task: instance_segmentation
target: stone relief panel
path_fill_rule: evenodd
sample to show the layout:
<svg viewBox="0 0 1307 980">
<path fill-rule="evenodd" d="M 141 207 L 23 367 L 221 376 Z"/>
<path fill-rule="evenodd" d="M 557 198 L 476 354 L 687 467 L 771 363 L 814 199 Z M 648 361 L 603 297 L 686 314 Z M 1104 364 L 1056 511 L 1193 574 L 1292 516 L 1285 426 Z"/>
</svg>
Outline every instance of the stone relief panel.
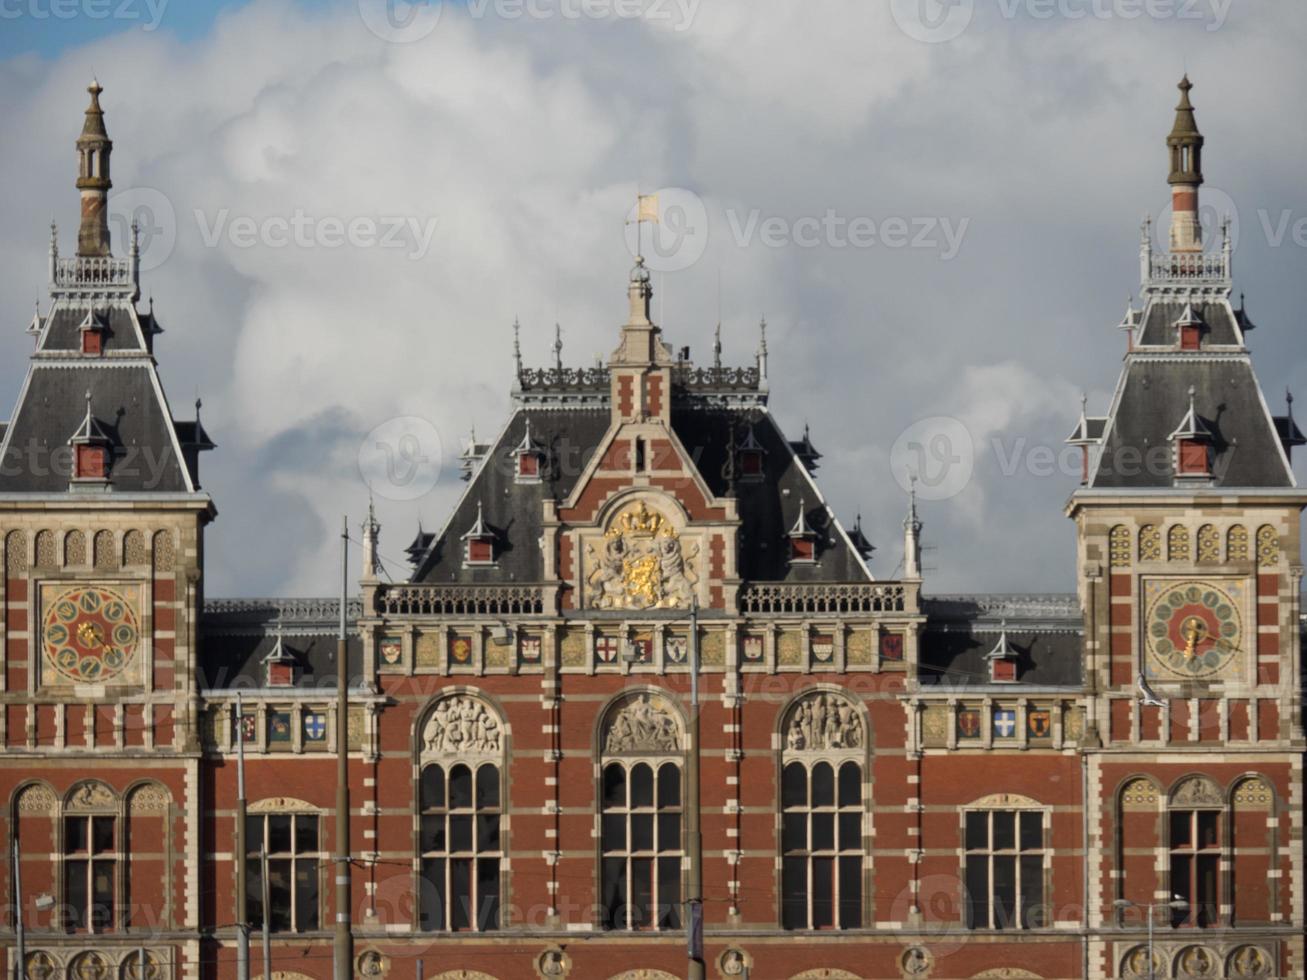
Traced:
<svg viewBox="0 0 1307 980">
<path fill-rule="evenodd" d="M 422 732 L 422 754 L 423 758 L 446 755 L 500 755 L 503 750 L 503 725 L 498 715 L 487 703 L 472 695 L 458 694 L 438 700 L 428 717 Z"/>
<path fill-rule="evenodd" d="M 695 564 L 701 550 L 697 543 L 683 541 L 677 530 L 665 516 L 642 501 L 623 510 L 614 517 L 601 538 L 585 543 L 587 603 L 590 608 L 643 610 L 658 608 L 688 608 L 693 601 L 694 589 L 699 579 Z"/>
<path fill-rule="evenodd" d="M 603 730 L 602 746 L 605 754 L 673 754 L 681 752 L 683 743 L 681 719 L 666 697 L 658 694 L 643 692 L 627 697 L 610 709 Z"/>
<path fill-rule="evenodd" d="M 1171 805 L 1176 806 L 1222 806 L 1224 802 L 1223 795 L 1219 787 L 1211 780 L 1205 777 L 1195 776 L 1184 779 L 1171 793 Z"/>
<path fill-rule="evenodd" d="M 784 744 L 787 752 L 846 750 L 861 749 L 866 745 L 862 719 L 854 704 L 847 697 L 830 692 L 818 691 L 803 696 L 790 708 L 784 727 Z"/>
</svg>

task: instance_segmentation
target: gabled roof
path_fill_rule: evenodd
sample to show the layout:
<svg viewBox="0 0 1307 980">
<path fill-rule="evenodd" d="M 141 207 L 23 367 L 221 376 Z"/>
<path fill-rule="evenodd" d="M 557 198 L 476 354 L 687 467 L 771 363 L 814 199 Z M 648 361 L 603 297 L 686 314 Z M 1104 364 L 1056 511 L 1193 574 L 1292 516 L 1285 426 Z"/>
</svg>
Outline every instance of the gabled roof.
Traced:
<svg viewBox="0 0 1307 980">
<path fill-rule="evenodd" d="M 919 659 L 919 678 L 923 689 L 991 687 L 990 662 L 997 657 L 1017 662 L 1017 682 L 1001 684 L 1004 689 L 1016 687 L 1079 689 L 1082 684 L 1083 619 L 1075 596 L 957 596 L 923 597 L 922 606 L 927 618 Z M 995 607 L 1003 609 L 999 616 L 992 614 Z"/>
<path fill-rule="evenodd" d="M 1135 335 L 1135 347 L 1155 346 L 1171 348 L 1177 344 L 1176 325 L 1188 317 L 1205 326 L 1204 347 L 1244 347 L 1245 339 L 1238 325 L 1235 312 L 1226 300 L 1203 301 L 1156 297 L 1150 299 L 1145 308 Z"/>
</svg>

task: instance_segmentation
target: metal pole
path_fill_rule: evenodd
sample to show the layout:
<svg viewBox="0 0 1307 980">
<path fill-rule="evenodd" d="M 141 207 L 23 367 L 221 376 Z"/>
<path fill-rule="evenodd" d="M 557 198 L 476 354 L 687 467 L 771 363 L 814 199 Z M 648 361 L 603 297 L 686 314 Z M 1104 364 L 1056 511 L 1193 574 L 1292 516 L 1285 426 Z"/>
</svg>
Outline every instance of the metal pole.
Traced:
<svg viewBox="0 0 1307 980">
<path fill-rule="evenodd" d="M 147 980 L 146 963 L 146 951 L 143 946 L 138 948 L 138 976 L 139 980 Z"/>
<path fill-rule="evenodd" d="M 1154 961 L 1154 918 L 1155 906 L 1151 904 L 1147 906 L 1148 928 L 1148 976 L 1149 980 L 1155 980 Z"/>
<path fill-rule="evenodd" d="M 234 728 L 237 745 L 237 806 L 235 836 L 236 869 L 237 967 L 238 980 L 249 980 L 249 948 L 250 934 L 248 918 L 247 874 L 247 845 L 246 836 L 247 800 L 245 784 L 243 710 L 241 697 L 238 691 L 235 706 L 236 718 Z"/>
<path fill-rule="evenodd" d="M 423 980 L 424 976 L 424 962 L 420 957 L 416 962 L 416 980 Z"/>
<path fill-rule="evenodd" d="M 24 980 L 26 972 L 25 967 L 25 932 L 23 920 L 23 904 L 21 882 L 21 870 L 19 856 L 19 843 L 16 834 L 12 841 L 11 851 L 12 871 L 12 879 L 14 883 L 14 894 L 16 909 L 16 959 L 14 972 L 16 980 Z"/>
<path fill-rule="evenodd" d="M 270 939 L 270 889 L 268 873 L 268 858 L 265 838 L 260 851 L 261 875 L 262 931 L 263 980 L 272 980 L 272 959 Z"/>
<path fill-rule="evenodd" d="M 689 862 L 689 902 L 690 920 L 687 927 L 688 980 L 704 980 L 702 876 L 702 840 L 700 816 L 700 726 L 699 681 L 700 657 L 698 631 L 698 597 L 692 599 L 689 643 L 691 682 L 690 753 L 687 791 Z"/>
<path fill-rule="evenodd" d="M 342 574 L 337 651 L 337 709 L 336 734 L 337 774 L 335 863 L 336 885 L 336 915 L 333 950 L 335 980 L 351 980 L 353 959 L 351 926 L 350 807 L 348 779 L 348 663 L 346 630 L 349 581 L 348 554 L 348 520 L 346 516 L 342 532 Z"/>
</svg>

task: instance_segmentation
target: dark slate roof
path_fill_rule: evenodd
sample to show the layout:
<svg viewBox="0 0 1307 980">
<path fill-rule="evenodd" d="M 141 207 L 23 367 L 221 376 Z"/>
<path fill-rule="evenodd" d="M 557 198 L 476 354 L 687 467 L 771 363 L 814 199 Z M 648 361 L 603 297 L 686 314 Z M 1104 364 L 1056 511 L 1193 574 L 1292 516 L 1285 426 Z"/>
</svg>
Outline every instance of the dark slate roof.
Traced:
<svg viewBox="0 0 1307 980">
<path fill-rule="evenodd" d="M 545 499 L 567 497 L 610 426 L 610 410 L 605 406 L 593 409 L 545 410 L 518 409 L 476 471 L 443 532 L 432 539 L 428 553 L 413 574 L 413 581 L 473 584 L 542 581 L 544 572 L 540 547 L 542 504 Z M 479 503 L 485 526 L 495 534 L 498 561 L 494 567 L 463 567 L 463 536 L 475 523 Z M 524 439 L 528 417 L 533 440 L 545 446 L 550 458 L 540 483 L 516 483 L 514 450 Z"/>
<path fill-rule="evenodd" d="M 1007 689 L 1026 687 L 1064 688 L 1079 689 L 1082 684 L 1083 621 L 1074 596 L 954 596 L 922 599 L 927 618 L 919 660 L 919 678 L 923 687 L 992 687 Z M 1017 652 L 1017 682 L 991 685 L 989 660 L 985 656 L 995 647 L 1005 629 L 1010 647 Z"/>
<path fill-rule="evenodd" d="M 539 544 L 542 501 L 567 497 L 611 424 L 608 406 L 569 410 L 518 409 L 476 472 L 446 528 L 430 542 L 430 549 L 413 574 L 413 581 L 473 584 L 541 581 L 543 569 Z M 764 450 L 764 478 L 756 482 L 736 481 L 744 542 L 739 573 L 747 580 L 800 582 L 865 581 L 869 577 L 858 555 L 824 503 L 811 478 L 764 408 L 714 407 L 700 404 L 673 408 L 672 427 L 712 492 L 720 496 L 728 492 L 727 464 L 732 435 L 738 443 L 750 426 Z M 528 416 L 533 440 L 545 444 L 551 464 L 542 483 L 516 483 L 513 451 L 523 440 Z M 478 504 L 486 527 L 495 533 L 497 561 L 495 567 L 464 567 L 462 537 L 477 520 Z M 789 565 L 787 533 L 797 520 L 801 501 L 808 524 L 817 535 L 817 562 Z"/>
<path fill-rule="evenodd" d="M 1159 346 L 1172 347 L 1177 343 L 1175 323 L 1180 319 L 1188 305 L 1204 327 L 1204 346 L 1242 346 L 1244 342 L 1236 325 L 1236 313 L 1226 301 L 1200 302 L 1188 303 L 1169 299 L 1152 299 L 1143 313 L 1143 321 L 1136 335 L 1136 344 L 1140 346 Z"/>
<path fill-rule="evenodd" d="M 280 627 L 283 651 L 291 655 L 297 665 L 294 687 L 299 690 L 335 689 L 339 601 L 322 599 L 250 599 L 246 600 L 212 600 L 206 603 L 202 620 L 199 665 L 200 684 L 209 690 L 262 689 L 267 687 L 267 670 L 264 660 L 275 648 Z M 351 600 L 347 612 L 347 645 L 351 689 L 363 681 L 363 652 L 356 626 L 361 610 L 358 600 Z"/>
<path fill-rule="evenodd" d="M 103 349 L 105 353 L 120 352 L 143 352 L 147 349 L 143 344 L 143 332 L 137 329 L 133 310 L 126 305 L 88 306 L 58 302 L 47 319 L 40 346 L 41 351 L 81 351 L 81 326 L 90 311 L 105 328 L 103 334 Z"/>
<path fill-rule="evenodd" d="M 1168 438 L 1185 418 L 1189 403 L 1188 388 L 1195 387 L 1195 410 L 1214 435 L 1214 486 L 1225 488 L 1286 488 L 1295 485 L 1282 453 L 1279 436 L 1265 406 L 1250 360 L 1244 355 L 1213 355 L 1180 352 L 1172 356 L 1128 355 L 1100 457 L 1088 484 L 1094 488 L 1168 487 L 1173 486 L 1173 461 Z"/>
<path fill-rule="evenodd" d="M 21 400 L 6 434 L 0 481 L 0 492 L 68 493 L 71 461 L 65 448 L 86 417 L 85 392 L 90 391 L 93 417 L 110 439 L 115 453 L 110 475 L 113 492 L 192 492 L 193 486 L 177 448 L 171 416 L 156 387 L 153 364 L 145 358 L 119 364 L 98 360 L 63 359 L 34 361 Z"/>
</svg>

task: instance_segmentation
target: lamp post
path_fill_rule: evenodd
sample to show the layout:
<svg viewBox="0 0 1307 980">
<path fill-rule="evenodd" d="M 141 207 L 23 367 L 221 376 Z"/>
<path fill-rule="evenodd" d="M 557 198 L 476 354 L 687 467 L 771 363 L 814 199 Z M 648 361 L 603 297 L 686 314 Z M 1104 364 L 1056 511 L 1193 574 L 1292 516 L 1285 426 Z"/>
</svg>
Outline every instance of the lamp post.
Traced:
<svg viewBox="0 0 1307 980">
<path fill-rule="evenodd" d="M 1146 911 L 1147 915 L 1148 937 L 1147 943 L 1148 969 L 1148 980 L 1155 980 L 1154 949 L 1154 911 L 1159 908 L 1167 908 L 1178 911 L 1186 911 L 1191 907 L 1186 900 L 1176 897 L 1172 901 L 1160 903 L 1141 904 L 1123 899 L 1114 900 L 1113 905 L 1116 909 L 1123 911 L 1129 908 L 1138 908 Z"/>
</svg>

